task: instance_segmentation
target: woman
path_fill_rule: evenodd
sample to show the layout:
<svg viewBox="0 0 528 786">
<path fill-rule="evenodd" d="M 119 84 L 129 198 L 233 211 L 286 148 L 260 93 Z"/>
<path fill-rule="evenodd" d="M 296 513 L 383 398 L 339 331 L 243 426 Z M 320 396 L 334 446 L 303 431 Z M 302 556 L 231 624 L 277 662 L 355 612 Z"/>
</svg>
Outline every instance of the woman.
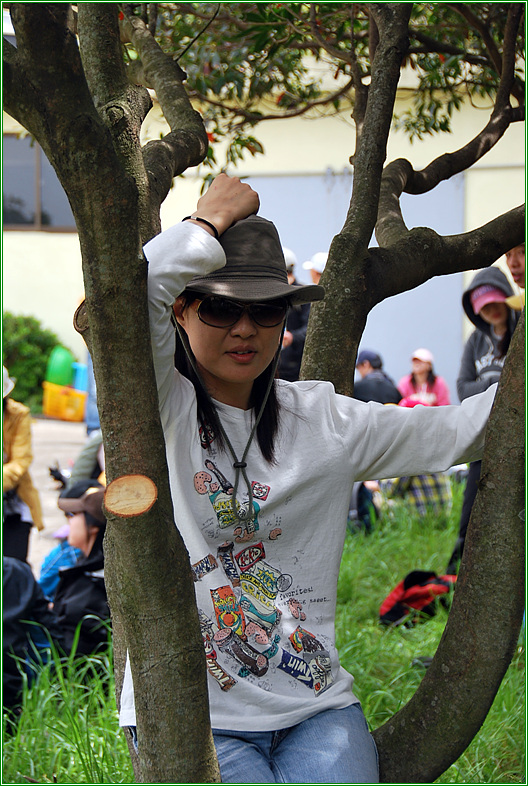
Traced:
<svg viewBox="0 0 528 786">
<path fill-rule="evenodd" d="M 440 406 L 450 404 L 450 397 L 447 385 L 443 378 L 436 375 L 433 368 L 434 359 L 432 354 L 428 349 L 420 348 L 415 351 L 411 358 L 412 369 L 411 373 L 400 380 L 397 386 L 403 398 L 414 402 L 426 404 L 430 406 Z"/>
<path fill-rule="evenodd" d="M 212 729 L 223 783 L 370 783 L 378 781 L 377 754 L 358 700 L 352 692 L 353 677 L 340 666 L 334 638 L 337 579 L 346 529 L 348 506 L 354 481 L 445 468 L 467 456 L 480 456 L 493 391 L 459 408 L 400 408 L 360 402 L 337 394 L 328 382 L 289 382 L 274 378 L 288 305 L 322 299 L 325 291 L 318 285 L 289 286 L 280 242 L 274 224 L 255 216 L 260 200 L 250 186 L 222 173 L 200 199 L 195 214 L 147 243 L 144 251 L 149 263 L 149 310 L 154 361 L 176 521 L 190 554 L 206 656 Z M 132 675 L 127 663 L 121 699 L 120 725 L 135 727 Z M 171 314 L 177 327 L 176 371 Z"/>
<path fill-rule="evenodd" d="M 29 473 L 29 468 L 33 460 L 31 436 L 31 417 L 29 407 L 8 397 L 16 384 L 4 365 L 3 370 L 3 556 L 12 557 L 23 561 L 27 560 L 30 531 L 33 524 L 40 530 L 44 528 L 40 498 Z"/>
<path fill-rule="evenodd" d="M 499 379 L 513 332 L 520 314 L 505 302 L 514 293 L 506 277 L 498 267 L 491 267 L 478 272 L 462 296 L 462 304 L 466 315 L 476 328 L 466 343 L 457 380 L 457 393 L 461 401 L 487 389 Z M 477 485 L 480 477 L 481 461 L 475 461 L 470 464 L 464 495 L 459 526 L 459 535 L 447 569 L 447 573 L 456 573 L 463 551 L 468 523 L 477 491 Z"/>
</svg>

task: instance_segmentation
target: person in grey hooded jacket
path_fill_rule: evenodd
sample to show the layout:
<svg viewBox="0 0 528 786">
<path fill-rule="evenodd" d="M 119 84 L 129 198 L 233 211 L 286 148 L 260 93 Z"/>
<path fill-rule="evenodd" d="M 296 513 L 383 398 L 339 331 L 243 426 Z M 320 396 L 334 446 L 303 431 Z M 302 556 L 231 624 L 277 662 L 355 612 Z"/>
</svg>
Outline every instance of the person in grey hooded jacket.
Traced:
<svg viewBox="0 0 528 786">
<path fill-rule="evenodd" d="M 464 349 L 457 381 L 457 391 L 460 401 L 483 391 L 499 380 L 510 341 L 520 314 L 507 304 L 506 299 L 512 295 L 513 291 L 504 273 L 496 266 L 479 271 L 463 294 L 462 303 L 465 313 L 476 328 L 469 338 Z M 459 526 L 459 535 L 446 570 L 448 574 L 455 574 L 462 556 L 471 510 L 476 496 L 481 467 L 481 460 L 470 464 L 464 495 Z"/>
<path fill-rule="evenodd" d="M 479 271 L 463 294 L 462 303 L 466 315 L 476 328 L 469 338 L 464 349 L 457 381 L 457 391 L 460 401 L 470 396 L 483 391 L 499 379 L 511 337 L 518 319 L 518 313 L 506 304 L 505 299 L 513 295 L 513 291 L 504 273 L 496 266 Z M 497 315 L 491 322 L 487 312 L 492 304 Z"/>
</svg>

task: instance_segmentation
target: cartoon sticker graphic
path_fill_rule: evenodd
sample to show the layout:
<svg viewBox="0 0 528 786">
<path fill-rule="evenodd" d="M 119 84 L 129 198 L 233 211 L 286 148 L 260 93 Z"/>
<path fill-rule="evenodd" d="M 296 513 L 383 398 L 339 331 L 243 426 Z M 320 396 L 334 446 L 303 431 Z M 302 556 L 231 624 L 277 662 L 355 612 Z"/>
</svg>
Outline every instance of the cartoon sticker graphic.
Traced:
<svg viewBox="0 0 528 786">
<path fill-rule="evenodd" d="M 227 628 L 231 629 L 240 635 L 244 635 L 245 624 L 245 620 L 243 611 L 237 600 L 231 587 L 227 585 L 214 589 L 210 590 L 218 626 L 220 629 Z"/>
<path fill-rule="evenodd" d="M 258 677 L 262 677 L 268 671 L 268 662 L 267 658 L 238 636 L 230 629 L 226 628 L 215 633 L 214 638 L 214 642 L 222 652 L 227 652 L 240 662 L 253 674 Z"/>
<path fill-rule="evenodd" d="M 220 560 L 225 572 L 233 587 L 238 587 L 240 584 L 239 574 L 233 556 L 234 543 L 226 541 L 218 547 L 217 552 L 218 557 Z"/>
<path fill-rule="evenodd" d="M 281 612 L 276 606 L 275 602 L 279 592 L 285 591 L 291 584 L 291 577 L 282 573 L 264 560 L 265 552 L 263 544 L 259 543 L 247 548 L 235 555 L 235 560 L 240 570 L 240 583 L 242 590 L 240 605 L 248 621 L 251 620 L 264 629 L 269 635 L 273 629 L 280 622 Z"/>
<path fill-rule="evenodd" d="M 289 638 L 292 645 L 296 652 L 303 653 L 302 663 L 306 666 L 304 670 L 299 663 L 290 659 L 297 656 L 284 657 L 287 653 L 283 652 L 283 658 L 279 667 L 312 688 L 316 696 L 330 687 L 333 681 L 330 655 L 314 635 L 299 625 Z"/>
<path fill-rule="evenodd" d="M 216 558 L 211 553 L 198 562 L 192 565 L 193 579 L 195 582 L 200 580 L 207 574 L 218 568 L 218 564 Z"/>
<path fill-rule="evenodd" d="M 217 654 L 214 648 L 212 640 L 216 628 L 202 610 L 199 610 L 199 616 L 206 657 L 206 663 L 208 671 L 217 682 L 222 690 L 226 691 L 232 688 L 236 684 L 237 680 L 227 673 L 217 662 Z"/>
<path fill-rule="evenodd" d="M 216 515 L 219 527 L 223 529 L 232 526 L 236 526 L 234 533 L 236 542 L 244 542 L 252 539 L 254 533 L 259 530 L 258 515 L 260 508 L 259 504 L 254 501 L 253 506 L 254 517 L 241 526 L 233 509 L 233 501 L 237 512 L 241 516 L 247 513 L 247 508 L 238 501 L 233 499 L 233 486 L 211 460 L 206 460 L 205 465 L 210 472 L 202 471 L 195 474 L 194 479 L 195 490 L 202 495 L 208 494 L 210 500 Z M 213 481 L 210 471 L 216 476 L 217 481 Z"/>
</svg>

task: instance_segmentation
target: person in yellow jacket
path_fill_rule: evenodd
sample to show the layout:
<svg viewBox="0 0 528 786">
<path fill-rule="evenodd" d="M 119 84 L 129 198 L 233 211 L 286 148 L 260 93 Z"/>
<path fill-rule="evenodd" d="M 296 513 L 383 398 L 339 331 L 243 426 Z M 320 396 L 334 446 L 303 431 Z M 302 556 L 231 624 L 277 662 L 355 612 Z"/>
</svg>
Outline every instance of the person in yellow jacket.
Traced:
<svg viewBox="0 0 528 786">
<path fill-rule="evenodd" d="M 33 524 L 40 530 L 44 528 L 40 498 L 29 473 L 29 468 L 33 459 L 31 437 L 31 418 L 29 408 L 8 397 L 15 384 L 4 365 L 3 370 L 3 556 L 8 556 L 27 561 L 30 529 Z"/>
</svg>

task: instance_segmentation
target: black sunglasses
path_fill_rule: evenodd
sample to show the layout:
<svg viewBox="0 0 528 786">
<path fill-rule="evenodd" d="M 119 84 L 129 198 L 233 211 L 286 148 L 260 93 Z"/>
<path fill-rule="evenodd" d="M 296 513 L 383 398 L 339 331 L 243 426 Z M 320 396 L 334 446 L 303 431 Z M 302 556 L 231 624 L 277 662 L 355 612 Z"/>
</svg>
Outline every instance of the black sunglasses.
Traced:
<svg viewBox="0 0 528 786">
<path fill-rule="evenodd" d="M 201 322 L 209 326 L 221 328 L 233 327 L 246 311 L 253 322 L 262 327 L 275 327 L 285 320 L 289 305 L 287 300 L 283 298 L 261 303 L 243 303 L 217 296 L 209 296 L 198 302 L 197 314 Z"/>
</svg>

